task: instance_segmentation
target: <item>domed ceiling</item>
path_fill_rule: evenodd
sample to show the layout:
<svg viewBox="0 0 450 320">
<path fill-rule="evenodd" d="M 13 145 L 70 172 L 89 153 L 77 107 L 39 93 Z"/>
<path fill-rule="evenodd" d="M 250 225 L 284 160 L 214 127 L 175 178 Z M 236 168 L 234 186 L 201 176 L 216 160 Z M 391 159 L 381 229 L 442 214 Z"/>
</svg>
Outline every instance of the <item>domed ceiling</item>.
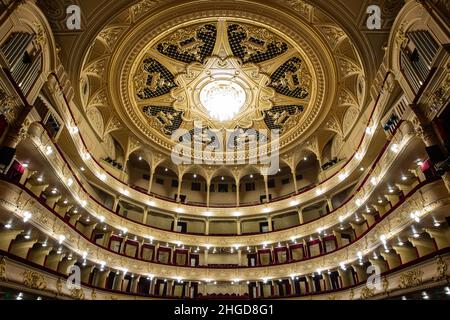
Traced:
<svg viewBox="0 0 450 320">
<path fill-rule="evenodd" d="M 189 141 L 201 139 L 203 144 L 210 145 L 214 143 L 223 150 L 237 144 L 237 140 L 253 135 L 260 140 L 270 140 L 269 130 L 278 130 L 283 134 L 288 133 L 302 124 L 304 116 L 314 117 L 318 114 L 309 115 L 310 103 L 316 95 L 317 79 L 312 63 L 304 58 L 305 54 L 296 48 L 291 41 L 262 26 L 221 18 L 172 30 L 160 40 L 152 42 L 143 50 L 143 58 L 139 57 L 134 65 L 130 74 L 132 78 L 128 97 L 133 107 L 131 111 L 139 114 L 142 127 L 147 137 L 155 141 L 166 139 L 182 138 L 189 132 Z M 209 129 L 210 135 L 205 133 Z"/>
<path fill-rule="evenodd" d="M 346 140 L 352 128 L 366 106 L 367 88 L 366 68 L 371 59 L 361 60 L 365 44 L 362 37 L 350 36 L 327 12 L 301 0 L 260 2 L 248 1 L 143 1 L 125 6 L 107 21 L 100 28 L 88 30 L 93 35 L 84 52 L 81 66 L 75 66 L 79 71 L 79 97 L 87 119 L 105 148 L 111 148 L 113 140 L 120 144 L 126 155 L 140 148 L 169 156 L 175 145 L 186 139 L 202 143 L 202 148 L 215 147 L 223 151 L 232 151 L 241 140 L 253 135 L 262 144 L 277 139 L 283 160 L 305 149 L 319 157 L 323 148 L 334 136 L 339 144 Z M 237 159 L 248 159 L 250 150 L 246 149 Z M 279 137 L 272 131 L 277 130 Z"/>
</svg>

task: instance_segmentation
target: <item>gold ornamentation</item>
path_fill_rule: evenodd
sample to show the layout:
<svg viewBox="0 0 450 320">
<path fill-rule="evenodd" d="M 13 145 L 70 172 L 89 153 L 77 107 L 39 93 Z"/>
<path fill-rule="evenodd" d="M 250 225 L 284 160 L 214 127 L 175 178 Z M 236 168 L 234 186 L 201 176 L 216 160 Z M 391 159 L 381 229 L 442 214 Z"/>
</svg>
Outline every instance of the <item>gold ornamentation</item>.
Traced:
<svg viewBox="0 0 450 320">
<path fill-rule="evenodd" d="M 299 89 L 304 89 L 307 94 L 311 85 L 311 76 L 309 72 L 305 66 L 301 58 L 293 58 L 287 63 L 291 69 L 296 71 L 286 71 L 282 77 L 277 81 L 271 83 L 272 86 L 279 86 L 288 87 L 292 91 Z"/>
<path fill-rule="evenodd" d="M 442 280 L 447 278 L 447 272 L 448 268 L 447 263 L 441 258 L 443 257 L 438 257 L 437 260 L 437 276 L 436 280 Z"/>
<path fill-rule="evenodd" d="M 340 69 L 343 76 L 344 77 L 354 73 L 358 73 L 360 70 L 356 64 L 351 61 L 344 59 L 340 58 L 342 59 L 339 59 Z"/>
<path fill-rule="evenodd" d="M 209 34 L 213 34 L 213 31 L 208 29 L 204 26 L 200 27 L 196 26 L 195 27 L 185 28 L 179 29 L 172 34 L 164 41 L 160 43 L 162 49 L 162 53 L 167 54 L 172 46 L 175 46 L 177 49 L 177 53 L 182 55 L 185 54 L 189 55 L 193 55 L 197 61 L 201 61 L 201 50 L 204 45 L 204 41 L 198 37 L 198 33 Z"/>
<path fill-rule="evenodd" d="M 25 271 L 23 274 L 23 284 L 28 287 L 34 289 L 42 290 L 46 289 L 47 285 L 45 278 L 40 274 L 36 272 L 32 271 Z"/>
<path fill-rule="evenodd" d="M 273 120 L 275 125 L 280 126 L 282 126 L 288 119 L 290 115 L 288 111 L 284 110 L 285 111 L 276 112 L 268 111 L 267 113 Z"/>
<path fill-rule="evenodd" d="M 42 48 L 45 46 L 47 39 L 44 31 L 42 26 L 39 23 L 35 22 L 34 24 L 36 28 L 36 32 L 35 41 L 36 46 L 40 46 Z"/>
<path fill-rule="evenodd" d="M 85 298 L 84 291 L 82 289 L 76 288 L 72 288 L 70 291 L 71 297 L 77 300 L 84 300 Z"/>
<path fill-rule="evenodd" d="M 94 289 L 92 289 L 91 295 L 91 299 L 94 300 L 98 299 L 97 298 L 96 290 Z"/>
<path fill-rule="evenodd" d="M 353 300 L 354 296 L 354 289 L 351 289 L 349 295 L 349 300 Z"/>
<path fill-rule="evenodd" d="M 302 0 L 286 0 L 287 4 L 293 8 L 293 10 L 298 12 L 307 17 L 311 16 L 310 15 L 310 13 L 313 7 L 304 1 Z"/>
<path fill-rule="evenodd" d="M 252 55 L 259 54 L 263 54 L 267 52 L 270 45 L 275 45 L 278 50 L 282 50 L 283 42 L 278 39 L 275 35 L 264 28 L 255 27 L 251 26 L 243 26 L 241 25 L 231 33 L 235 33 L 240 34 L 244 33 L 246 35 L 245 39 L 242 39 L 240 43 L 245 49 L 244 52 L 244 60 L 246 61 L 251 58 Z"/>
<path fill-rule="evenodd" d="M 374 296 L 375 294 L 375 288 L 369 289 L 367 286 L 362 289 L 360 295 L 361 299 L 367 299 Z"/>
<path fill-rule="evenodd" d="M 344 31 L 342 29 L 334 27 L 326 26 L 320 27 L 323 32 L 331 47 L 334 48 L 341 39 L 346 35 Z"/>
<path fill-rule="evenodd" d="M 438 89 L 434 92 L 431 98 L 431 107 L 429 111 L 429 113 L 438 112 L 444 105 L 444 104 L 448 97 L 448 93 L 450 89 L 450 58 L 449 60 L 445 71 L 447 74 L 442 82 L 442 83 Z"/>
<path fill-rule="evenodd" d="M 0 87 L 0 115 L 4 115 L 7 119 L 9 119 L 11 114 L 12 114 L 14 106 L 14 99 L 3 90 Z"/>
<path fill-rule="evenodd" d="M 157 4 L 158 4 L 159 0 L 142 0 L 131 8 L 131 13 L 135 16 L 142 15 L 148 12 L 151 8 Z"/>
<path fill-rule="evenodd" d="M 57 278 L 59 279 L 57 280 L 56 285 L 57 295 L 62 295 L 63 280 L 62 282 L 61 278 Z"/>
<path fill-rule="evenodd" d="M 407 22 L 403 22 L 400 26 L 398 30 L 395 38 L 397 43 L 400 47 L 400 48 L 404 48 L 407 44 L 409 40 L 407 36 L 406 35 L 405 29 Z"/>
<path fill-rule="evenodd" d="M 388 282 L 387 277 L 384 277 L 382 281 L 382 287 L 384 294 L 388 294 L 389 290 L 389 280 Z"/>
<path fill-rule="evenodd" d="M 123 28 L 121 27 L 114 27 L 112 28 L 106 29 L 99 33 L 98 37 L 102 38 L 110 48 L 113 48 L 120 34 L 123 30 Z"/>
<path fill-rule="evenodd" d="M 7 282 L 6 269 L 6 261 L 4 257 L 2 257 L 0 261 L 0 282 Z"/>
<path fill-rule="evenodd" d="M 423 280 L 422 279 L 423 273 L 424 272 L 418 269 L 414 269 L 401 274 L 399 288 L 407 288 L 417 286 L 422 284 Z"/>
</svg>

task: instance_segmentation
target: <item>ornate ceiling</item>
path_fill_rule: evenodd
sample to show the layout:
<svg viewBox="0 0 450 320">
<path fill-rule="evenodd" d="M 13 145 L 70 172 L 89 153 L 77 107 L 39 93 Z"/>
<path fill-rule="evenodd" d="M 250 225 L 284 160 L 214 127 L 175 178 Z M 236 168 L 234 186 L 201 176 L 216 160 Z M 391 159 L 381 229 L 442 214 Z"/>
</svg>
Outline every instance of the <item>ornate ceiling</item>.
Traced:
<svg viewBox="0 0 450 320">
<path fill-rule="evenodd" d="M 368 69 L 373 73 L 373 59 L 365 54 L 368 42 L 361 34 L 352 34 L 337 22 L 341 17 L 332 15 L 313 3 L 297 0 L 260 1 L 171 1 L 146 0 L 135 2 L 119 1 L 113 5 L 115 12 L 98 27 L 92 13 L 84 23 L 83 40 L 79 40 L 80 48 L 68 63 L 71 79 L 80 83 L 79 100 L 87 119 L 105 148 L 111 147 L 113 137 L 127 153 L 140 147 L 168 155 L 176 142 L 170 137 L 177 128 L 189 134 L 209 129 L 222 134 L 202 141 L 205 146 L 213 142 L 223 145 L 233 145 L 225 133 L 240 129 L 233 139 L 250 129 L 279 129 L 281 153 L 289 156 L 304 148 L 319 156 L 324 146 L 334 137 L 343 142 L 366 106 Z M 207 96 L 219 90 L 232 90 L 242 101 L 229 119 L 218 119 L 225 116 L 222 111 L 209 111 Z M 222 81 L 222 87 L 211 90 L 216 81 Z M 66 44 L 67 34 L 61 33 L 60 42 Z M 68 55 L 63 44 L 61 55 Z M 59 28 L 53 19 L 54 28 Z M 236 86 L 226 89 L 232 83 Z"/>
</svg>

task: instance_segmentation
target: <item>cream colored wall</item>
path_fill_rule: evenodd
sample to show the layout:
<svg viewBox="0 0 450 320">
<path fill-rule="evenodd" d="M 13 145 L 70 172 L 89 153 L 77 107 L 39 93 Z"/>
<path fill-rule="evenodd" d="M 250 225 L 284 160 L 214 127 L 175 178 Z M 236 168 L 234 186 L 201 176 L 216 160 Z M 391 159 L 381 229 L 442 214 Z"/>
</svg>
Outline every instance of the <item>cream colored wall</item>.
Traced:
<svg viewBox="0 0 450 320">
<path fill-rule="evenodd" d="M 149 175 L 149 172 L 146 171 L 138 168 L 129 168 L 128 171 L 128 183 L 131 185 L 140 186 L 138 187 L 145 189 L 143 190 L 148 190 L 149 182 L 149 180 L 147 180 L 143 179 L 143 175 Z"/>
<path fill-rule="evenodd" d="M 325 209 L 324 205 L 323 207 L 322 207 L 318 209 L 310 209 L 306 208 L 306 210 L 304 209 L 302 213 L 303 215 L 304 223 L 311 221 L 320 217 L 320 211 L 322 211 L 322 215 L 326 212 Z"/>
<path fill-rule="evenodd" d="M 147 225 L 153 226 L 158 228 L 167 230 L 171 230 L 171 226 L 174 219 L 170 216 L 165 216 L 149 212 L 148 214 L 147 221 Z"/>
<path fill-rule="evenodd" d="M 210 252 L 208 254 L 208 264 L 239 264 L 238 256 L 235 252 L 234 254 L 218 253 L 212 254 L 214 253 Z"/>
<path fill-rule="evenodd" d="M 198 220 L 193 220 L 183 219 L 178 220 L 181 222 L 187 222 L 187 232 L 190 233 L 205 233 L 205 222 Z"/>
<path fill-rule="evenodd" d="M 174 200 L 174 196 L 177 192 L 177 188 L 172 187 L 172 179 L 158 175 L 155 174 L 155 176 L 153 180 L 152 189 L 152 193 L 154 193 Z M 156 183 L 156 178 L 160 178 L 164 180 L 164 184 L 162 185 Z"/>
<path fill-rule="evenodd" d="M 244 233 L 259 233 L 260 231 L 259 223 L 260 224 L 261 222 L 265 222 L 268 220 L 260 218 L 262 219 L 252 220 L 245 220 L 241 222 L 241 232 Z"/>
<path fill-rule="evenodd" d="M 187 196 L 187 201 L 190 202 L 206 204 L 207 199 L 206 186 L 206 182 L 202 180 L 192 180 L 188 179 L 190 180 L 183 180 L 182 184 L 181 193 L 182 194 Z M 195 191 L 191 190 L 192 184 L 192 183 L 196 182 L 194 183 L 200 183 L 201 185 L 200 191 Z"/>
<path fill-rule="evenodd" d="M 211 221 L 209 227 L 209 233 L 212 234 L 236 234 L 237 232 L 237 226 L 236 222 L 230 221 Z"/>
<path fill-rule="evenodd" d="M 274 226 L 273 225 L 274 230 L 278 230 L 291 227 L 294 226 L 299 225 L 299 217 L 297 212 L 295 212 L 290 214 L 279 216 L 272 218 L 272 219 Z"/>
</svg>

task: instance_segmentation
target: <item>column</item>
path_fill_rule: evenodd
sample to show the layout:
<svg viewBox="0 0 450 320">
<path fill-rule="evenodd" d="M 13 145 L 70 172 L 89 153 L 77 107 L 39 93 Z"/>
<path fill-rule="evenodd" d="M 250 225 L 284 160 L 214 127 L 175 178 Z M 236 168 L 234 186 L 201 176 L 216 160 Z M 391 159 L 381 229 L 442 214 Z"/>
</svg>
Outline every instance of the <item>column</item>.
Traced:
<svg viewBox="0 0 450 320">
<path fill-rule="evenodd" d="M 410 107 L 418 119 L 420 124 L 416 130 L 422 139 L 425 145 L 428 147 L 435 145 L 440 145 L 439 140 L 432 126 L 432 125 L 424 114 L 420 107 L 415 104 L 410 104 Z M 447 189 L 450 191 L 450 173 L 446 172 L 442 177 L 442 178 Z"/>
<path fill-rule="evenodd" d="M 236 207 L 239 207 L 240 205 L 240 183 L 238 179 L 236 182 Z"/>
<path fill-rule="evenodd" d="M 208 208 L 210 204 L 210 188 L 211 182 L 209 181 L 207 181 L 207 199 L 206 204 Z"/>
<path fill-rule="evenodd" d="M 183 178 L 183 177 L 182 175 L 179 179 L 178 184 L 177 199 L 176 201 L 179 202 L 181 201 L 180 194 L 181 194 L 181 190 Z"/>
<path fill-rule="evenodd" d="M 3 142 L 3 146 L 14 148 L 16 148 L 19 143 L 28 135 L 28 131 L 30 123 L 30 121 L 26 118 L 34 106 L 24 106 L 19 114 L 18 118 L 14 121 L 12 126 L 8 128 L 5 138 Z"/>
<path fill-rule="evenodd" d="M 269 201 L 269 196 L 268 181 L 268 176 L 266 175 L 263 176 L 264 178 L 265 191 L 266 195 L 266 203 L 270 202 Z"/>
<path fill-rule="evenodd" d="M 242 233 L 242 229 L 241 231 L 242 227 L 241 224 L 241 220 L 239 219 L 238 218 L 236 222 L 237 224 L 237 235 L 241 235 Z"/>
<path fill-rule="evenodd" d="M 369 227 L 371 226 L 375 223 L 375 219 L 373 215 L 366 213 L 362 213 L 362 216 L 365 218 L 369 225 Z"/>
<path fill-rule="evenodd" d="M 206 267 L 208 264 L 208 250 L 207 247 L 204 251 L 204 261 Z"/>
<path fill-rule="evenodd" d="M 408 239 L 417 250 L 419 257 L 425 256 L 432 253 L 436 250 L 435 247 L 435 242 L 430 238 L 420 237 L 422 238 L 415 238 L 409 237 Z"/>
<path fill-rule="evenodd" d="M 450 246 L 450 228 L 441 229 L 439 228 L 426 228 L 425 230 L 430 236 L 430 237 L 434 239 L 439 250 Z"/>
<path fill-rule="evenodd" d="M 178 216 L 174 216 L 173 227 L 173 231 L 176 231 L 177 230 L 178 222 Z"/>
<path fill-rule="evenodd" d="M 294 191 L 294 193 L 297 193 L 298 192 L 298 188 L 296 174 L 295 170 L 291 170 L 292 175 L 293 179 Z"/>
<path fill-rule="evenodd" d="M 297 208 L 299 218 L 299 222 L 300 224 L 304 224 L 303 209 L 304 208 Z"/>
<path fill-rule="evenodd" d="M 269 231 L 273 231 L 272 224 L 272 218 L 269 214 L 267 218 L 268 226 Z"/>
<path fill-rule="evenodd" d="M 333 230 L 333 234 L 335 237 L 337 242 L 337 246 L 338 248 L 342 247 L 342 238 L 341 233 L 335 230 Z"/>
<path fill-rule="evenodd" d="M 143 219 L 142 223 L 145 224 L 147 224 L 148 214 L 148 209 L 149 211 L 148 207 L 145 207 L 144 210 Z"/>
<path fill-rule="evenodd" d="M 241 266 L 242 266 L 242 250 L 240 249 L 237 250 L 238 258 L 238 265 Z"/>
<path fill-rule="evenodd" d="M 306 276 L 305 277 L 307 281 L 308 287 L 308 293 L 312 293 L 315 292 L 315 288 L 314 283 L 311 276 L 308 275 Z"/>
<path fill-rule="evenodd" d="M 150 175 L 149 180 L 148 190 L 147 190 L 149 194 L 151 194 L 153 181 L 155 169 L 153 167 L 150 171 Z"/>
<path fill-rule="evenodd" d="M 119 197 L 114 197 L 114 201 L 112 211 L 116 213 L 117 213 L 117 212 L 119 201 L 120 200 Z"/>
<path fill-rule="evenodd" d="M 412 186 L 404 184 L 396 183 L 395 185 L 402 191 L 404 196 L 406 196 L 413 188 Z"/>
<path fill-rule="evenodd" d="M 404 264 L 414 260 L 418 258 L 418 256 L 417 252 L 414 247 L 413 247 L 406 245 L 401 246 L 397 245 L 393 245 L 393 249 L 400 255 L 401 261 Z"/>
<path fill-rule="evenodd" d="M 154 279 L 156 278 L 150 278 L 149 282 L 150 281 L 149 293 L 152 295 L 154 294 L 154 289 L 156 280 Z"/>
<path fill-rule="evenodd" d="M 352 285 L 353 285 L 351 274 L 348 268 L 346 270 L 342 270 L 342 268 L 339 268 L 338 271 L 340 278 L 342 282 L 342 287 L 348 287 Z"/>
<path fill-rule="evenodd" d="M 322 274 L 325 284 L 326 288 L 323 289 L 325 290 L 332 290 L 333 288 L 331 282 L 330 275 L 326 272 L 322 273 Z"/>
<path fill-rule="evenodd" d="M 131 291 L 130 289 L 131 293 L 132 293 L 136 294 L 137 292 L 138 284 L 140 280 L 140 276 L 138 275 L 139 276 L 135 276 L 132 278 Z"/>
<path fill-rule="evenodd" d="M 209 220 L 208 217 L 205 221 L 205 235 L 209 235 Z"/>
<path fill-rule="evenodd" d="M 356 273 L 358 277 L 359 282 L 361 282 L 366 281 L 368 276 L 367 271 L 365 266 L 362 266 L 354 264 L 350 267 L 352 267 Z"/>
<path fill-rule="evenodd" d="M 333 207 L 333 206 L 332 202 L 331 197 L 328 197 L 326 198 L 328 207 L 328 212 L 330 212 L 334 210 Z"/>
<path fill-rule="evenodd" d="M 124 273 L 122 272 L 118 273 L 120 274 L 116 274 L 114 281 L 113 288 L 114 290 L 118 290 L 118 291 L 122 290 L 122 285 L 124 278 Z"/>
<path fill-rule="evenodd" d="M 401 265 L 402 263 L 401 258 L 402 257 L 393 250 L 391 250 L 388 252 L 381 251 L 380 254 L 387 263 L 388 263 L 389 269 L 392 269 L 397 267 Z"/>
</svg>

